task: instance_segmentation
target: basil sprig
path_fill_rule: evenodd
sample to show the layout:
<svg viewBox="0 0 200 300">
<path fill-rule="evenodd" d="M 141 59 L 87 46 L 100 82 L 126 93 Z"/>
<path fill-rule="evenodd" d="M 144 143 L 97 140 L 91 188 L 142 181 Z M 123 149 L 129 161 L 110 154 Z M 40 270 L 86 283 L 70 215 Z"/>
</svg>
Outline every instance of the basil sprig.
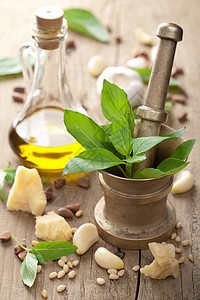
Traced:
<svg viewBox="0 0 200 300">
<path fill-rule="evenodd" d="M 10 161 L 8 165 L 6 168 L 2 170 L 0 168 L 0 197 L 3 201 L 7 201 L 7 198 L 4 192 L 4 184 L 5 180 L 10 183 L 13 184 L 15 176 L 16 170 L 12 169 L 10 169 L 11 165 Z"/>
<path fill-rule="evenodd" d="M 11 233 L 12 237 L 21 248 L 27 251 L 27 254 L 24 260 L 21 265 L 20 272 L 22 280 L 24 284 L 30 287 L 32 287 L 35 281 L 37 272 L 37 268 L 38 262 L 44 263 L 45 261 L 49 261 L 58 259 L 63 256 L 66 256 L 71 254 L 78 249 L 77 248 L 77 247 L 69 242 L 65 241 L 40 242 L 30 249 L 27 248 L 20 244 L 15 237 L 11 231 Z"/>
<path fill-rule="evenodd" d="M 188 165 L 189 162 L 185 162 L 191 151 L 196 141 L 195 139 L 184 142 L 173 152 L 172 156 L 159 164 L 156 169 L 152 168 L 148 168 L 139 170 L 132 175 L 132 163 L 138 163 L 146 159 L 146 152 L 160 143 L 164 141 L 182 138 L 185 128 L 180 129 L 163 136 L 155 136 L 135 138 L 133 133 L 134 127 L 134 115 L 130 104 L 124 91 L 117 86 L 105 80 L 104 79 L 101 101 L 102 111 L 104 115 L 110 123 L 103 126 L 99 126 L 90 118 L 80 113 L 69 110 L 65 110 L 64 117 L 65 124 L 68 131 L 86 150 L 70 160 L 64 168 L 63 175 L 84 172 L 89 172 L 95 170 L 104 170 L 115 166 L 119 168 L 124 177 L 137 179 L 152 178 L 168 175 L 176 173 Z"/>
</svg>

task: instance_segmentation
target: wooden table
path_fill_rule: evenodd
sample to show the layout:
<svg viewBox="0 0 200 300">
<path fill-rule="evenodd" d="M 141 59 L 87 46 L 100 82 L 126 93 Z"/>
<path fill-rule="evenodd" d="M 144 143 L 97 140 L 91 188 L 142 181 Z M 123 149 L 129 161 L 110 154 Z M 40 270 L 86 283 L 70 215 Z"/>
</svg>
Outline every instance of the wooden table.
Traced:
<svg viewBox="0 0 200 300">
<path fill-rule="evenodd" d="M 2 0 L 0 4 L 0 38 L 1 42 L 0 53 L 1 58 L 17 54 L 20 46 L 23 42 L 30 40 L 30 26 L 34 18 L 34 10 L 41 5 L 56 5 L 63 8 L 76 7 L 81 7 L 89 9 L 100 19 L 105 26 L 109 25 L 112 29 L 110 44 L 103 44 L 83 36 L 70 32 L 70 36 L 75 40 L 76 50 L 67 56 L 67 72 L 71 88 L 79 100 L 87 106 L 91 115 L 95 115 L 99 106 L 99 99 L 96 94 L 96 79 L 91 77 L 87 70 L 87 63 L 90 57 L 99 53 L 106 57 L 109 65 L 125 65 L 127 60 L 131 58 L 133 49 L 138 48 L 143 49 L 134 38 L 134 30 L 137 26 L 141 26 L 154 36 L 158 25 L 162 22 L 173 22 L 178 24 L 184 29 L 184 41 L 179 43 L 175 61 L 176 65 L 184 68 L 184 75 L 180 78 L 181 84 L 187 95 L 187 101 L 185 105 L 175 104 L 171 111 L 168 123 L 176 129 L 186 124 L 187 128 L 185 138 L 199 138 L 200 126 L 200 90 L 199 86 L 200 72 L 200 37 L 199 33 L 200 23 L 199 15 L 200 7 L 200 1 L 196 0 L 189 1 L 173 0 L 164 1 L 108 0 L 62 1 L 44 0 L 26 1 Z M 132 271 L 132 267 L 137 264 L 143 266 L 153 261 L 149 250 L 141 251 L 120 250 L 125 253 L 124 259 L 126 272 L 125 276 L 118 281 L 109 281 L 106 271 L 97 266 L 94 260 L 94 252 L 100 246 L 104 246 L 115 253 L 117 249 L 101 240 L 96 244 L 84 255 L 80 257 L 80 264 L 77 268 L 77 277 L 71 281 L 66 279 L 49 281 L 48 275 L 51 271 L 60 269 L 55 262 L 46 263 L 32 288 L 28 288 L 22 283 L 19 272 L 20 262 L 13 252 L 14 241 L 0 244 L 0 287 L 2 300 L 31 299 L 41 299 L 41 291 L 45 287 L 49 294 L 49 299 L 88 300 L 121 299 L 159 300 L 200 299 L 200 196 L 199 192 L 200 186 L 199 180 L 200 176 L 199 145 L 198 141 L 190 157 L 191 163 L 188 168 L 194 174 L 195 184 L 192 190 L 184 194 L 175 196 L 169 195 L 170 200 L 176 209 L 177 221 L 183 221 L 183 228 L 178 232 L 182 240 L 188 238 L 192 244 L 182 251 L 187 261 L 180 268 L 180 276 L 176 279 L 170 277 L 164 280 L 154 280 Z M 88 190 L 78 187 L 76 182 L 69 183 L 57 193 L 52 201 L 47 207 L 46 211 L 55 210 L 66 203 L 79 202 L 84 213 L 81 218 L 70 221 L 71 227 L 77 227 L 86 222 L 94 222 L 93 212 L 96 203 L 102 195 L 98 182 L 98 174 L 90 174 L 91 186 Z M 14 117 L 18 114 L 22 107 L 19 103 L 14 103 L 10 96 L 14 86 L 23 84 L 22 76 L 14 79 L 0 80 L 0 168 L 5 168 L 10 160 L 14 168 L 21 163 L 13 153 L 8 142 L 8 132 Z M 20 242 L 25 240 L 29 246 L 35 237 L 34 232 L 35 219 L 28 213 L 7 211 L 4 203 L 0 200 L 0 231 L 12 230 Z M 68 290 L 61 294 L 56 293 L 57 284 L 66 282 Z M 178 121 L 178 116 L 184 112 L 188 112 L 188 120 L 182 124 Z M 98 286 L 96 282 L 96 277 L 102 277 L 106 279 L 106 285 Z M 119 34 L 122 38 L 122 43 L 117 44 L 114 38 Z M 190 262 L 187 257 L 191 252 L 194 257 L 194 263 Z M 76 258 L 74 253 L 69 260 Z"/>
</svg>

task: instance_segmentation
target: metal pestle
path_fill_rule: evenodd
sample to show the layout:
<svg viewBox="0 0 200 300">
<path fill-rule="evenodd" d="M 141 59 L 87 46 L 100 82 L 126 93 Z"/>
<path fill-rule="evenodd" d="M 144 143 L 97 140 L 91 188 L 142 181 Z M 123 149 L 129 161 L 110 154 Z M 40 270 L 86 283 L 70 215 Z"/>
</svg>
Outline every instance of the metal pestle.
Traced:
<svg viewBox="0 0 200 300">
<path fill-rule="evenodd" d="M 161 123 L 167 121 L 167 114 L 164 109 L 171 73 L 177 42 L 182 40 L 183 31 L 182 28 L 175 24 L 171 23 L 161 23 L 158 27 L 156 36 L 157 35 L 160 39 L 156 59 L 156 60 L 153 66 L 151 75 L 144 103 L 144 105 L 138 107 L 137 115 L 141 117 L 141 121 L 140 126 L 138 132 L 138 137 L 157 136 L 159 135 Z M 156 146 L 146 153 L 147 155 L 146 160 L 134 166 L 138 169 L 143 168 L 153 167 L 156 150 Z"/>
</svg>

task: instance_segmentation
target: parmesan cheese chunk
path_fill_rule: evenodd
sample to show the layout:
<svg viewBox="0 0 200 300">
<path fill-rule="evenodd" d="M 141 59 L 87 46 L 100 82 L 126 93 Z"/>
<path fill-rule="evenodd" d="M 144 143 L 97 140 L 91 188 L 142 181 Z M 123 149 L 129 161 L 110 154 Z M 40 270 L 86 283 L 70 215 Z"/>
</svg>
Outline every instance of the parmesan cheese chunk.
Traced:
<svg viewBox="0 0 200 300">
<path fill-rule="evenodd" d="M 36 217 L 36 219 L 35 234 L 37 238 L 45 240 L 50 240 L 54 241 L 63 240 L 68 240 L 70 239 L 72 234 L 71 232 L 71 228 L 70 226 L 64 218 L 56 214 L 56 213 L 52 211 L 47 213 L 47 215 L 39 216 Z"/>
<path fill-rule="evenodd" d="M 45 194 L 43 190 L 41 179 L 36 169 L 29 169 L 22 166 L 18 166 L 15 177 L 14 183 L 9 193 L 7 204 L 8 210 L 20 210 L 29 212 L 35 215 L 41 215 L 43 212 L 47 202 Z"/>
<path fill-rule="evenodd" d="M 177 278 L 179 273 L 179 264 L 177 260 L 175 258 L 175 249 L 174 245 L 170 244 L 166 244 L 165 242 L 161 243 L 157 243 L 153 242 L 155 243 L 149 243 L 149 247 L 155 259 L 150 265 L 146 265 L 145 267 L 140 269 L 141 273 L 145 274 L 145 275 L 155 279 L 163 279 L 167 277 L 172 275 L 173 277 Z"/>
</svg>

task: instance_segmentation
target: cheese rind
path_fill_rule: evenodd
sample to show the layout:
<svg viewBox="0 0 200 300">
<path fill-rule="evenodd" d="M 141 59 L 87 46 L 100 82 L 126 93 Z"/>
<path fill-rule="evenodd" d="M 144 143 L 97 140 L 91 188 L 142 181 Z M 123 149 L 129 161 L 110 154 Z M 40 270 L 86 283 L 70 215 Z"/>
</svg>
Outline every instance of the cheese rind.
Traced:
<svg viewBox="0 0 200 300">
<path fill-rule="evenodd" d="M 47 240 L 55 241 L 62 240 L 68 240 L 70 239 L 72 234 L 71 232 L 71 228 L 70 226 L 64 218 L 56 214 L 56 213 L 52 211 L 47 213 L 47 215 L 39 216 L 36 217 L 36 221 L 35 232 L 36 237 L 40 239 Z"/>
<path fill-rule="evenodd" d="M 16 172 L 14 184 L 10 190 L 7 202 L 7 206 L 8 210 L 20 210 L 29 212 L 35 215 L 41 215 L 46 207 L 47 202 L 45 194 L 43 190 L 41 179 L 36 169 L 29 169 L 19 165 Z"/>
<path fill-rule="evenodd" d="M 169 276 L 173 276 L 173 277 L 177 278 L 179 273 L 179 264 L 177 260 L 175 258 L 175 249 L 174 245 L 170 244 L 166 244 L 165 242 L 161 243 L 157 243 L 153 242 L 155 243 L 149 243 L 149 247 L 155 259 L 150 265 L 146 265 L 145 267 L 140 269 L 141 273 L 145 274 L 145 275 L 155 279 L 163 279 Z"/>
</svg>

